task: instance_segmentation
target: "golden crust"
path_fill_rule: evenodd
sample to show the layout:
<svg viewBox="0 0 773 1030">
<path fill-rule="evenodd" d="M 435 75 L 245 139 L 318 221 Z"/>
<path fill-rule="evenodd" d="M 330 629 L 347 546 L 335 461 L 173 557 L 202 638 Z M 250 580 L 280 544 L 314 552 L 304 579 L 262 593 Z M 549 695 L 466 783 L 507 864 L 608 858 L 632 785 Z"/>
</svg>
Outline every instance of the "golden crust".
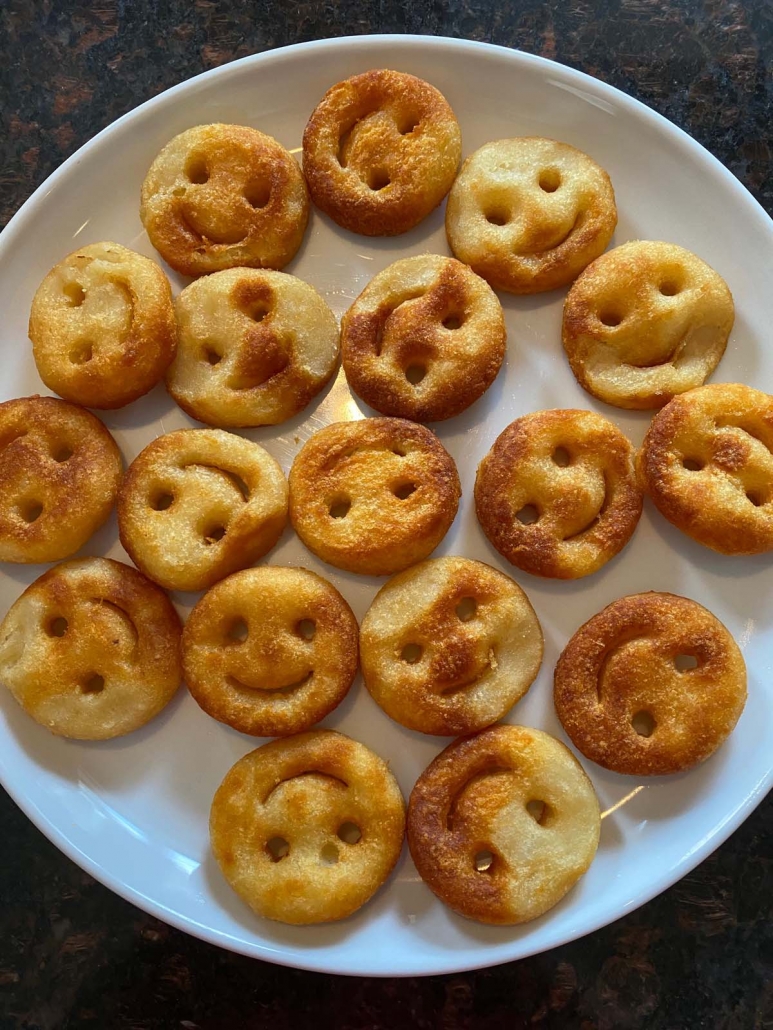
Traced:
<svg viewBox="0 0 773 1030">
<path fill-rule="evenodd" d="M 443 557 L 425 561 L 395 576 L 380 590 L 363 619 L 360 642 L 364 680 L 369 692 L 386 713 L 406 727 L 426 733 L 452 736 L 479 730 L 498 720 L 524 695 L 538 673 L 543 653 L 543 636 L 537 616 L 523 591 L 513 580 L 484 563 L 460 557 Z"/>
<path fill-rule="evenodd" d="M 157 438 L 135 458 L 126 473 L 117 504 L 119 531 L 122 544 L 133 561 L 147 576 L 168 589 L 189 591 L 206 589 L 223 577 L 256 561 L 276 544 L 286 524 L 288 487 L 280 466 L 260 445 L 220 429 L 178 430 Z"/>
<path fill-rule="evenodd" d="M 121 455 L 113 438 L 98 418 L 84 409 L 51 397 L 33 396 L 0 402 L 0 561 L 23 563 L 57 561 L 76 552 L 108 518 L 117 494 L 122 474 Z"/>
<path fill-rule="evenodd" d="M 407 827 L 408 844 L 420 875 L 440 899 L 463 916 L 485 923 L 511 925 L 534 919 L 556 905 L 590 866 L 598 845 L 600 829 L 599 805 L 590 781 L 567 747 L 546 733 L 521 726 L 499 725 L 451 743 L 420 776 L 410 796 Z"/>
<path fill-rule="evenodd" d="M 692 600 L 672 594 L 653 592 L 628 596 L 615 601 L 581 627 L 570 640 L 556 665 L 554 695 L 557 714 L 573 743 L 588 759 L 617 772 L 640 776 L 676 773 L 706 760 L 727 738 L 740 716 L 746 700 L 746 670 L 742 654 L 729 632 L 715 616 Z"/>
<path fill-rule="evenodd" d="M 290 520 L 304 544 L 323 561 L 348 571 L 374 575 L 389 575 L 423 559 L 440 543 L 454 519 L 462 491 L 454 461 L 430 429 L 402 419 L 370 418 L 328 425 L 309 439 L 295 458 L 290 474 Z"/>
<path fill-rule="evenodd" d="M 621 431 L 603 416 L 587 411 L 567 409 L 536 412 L 515 420 L 502 432 L 478 468 L 475 489 L 476 512 L 482 528 L 493 546 L 511 563 L 532 574 L 561 579 L 572 579 L 591 574 L 620 552 L 634 532 L 642 511 L 642 497 L 634 467 L 634 448 Z"/>
<path fill-rule="evenodd" d="M 378 274 L 355 301 L 342 320 L 342 362 L 350 388 L 367 403 L 383 414 L 423 422 L 447 419 L 466 409 L 488 389 L 499 371 L 505 354 L 506 330 L 501 303 L 486 282 L 455 259 L 427 254 L 401 259 Z"/>
<path fill-rule="evenodd" d="M 716 367 L 723 354 L 734 319 L 733 297 L 722 277 L 691 252 L 671 243 L 633 240 L 598 257 L 575 281 L 563 305 L 563 343 L 574 375 L 583 388 L 605 402 L 622 408 L 641 409 L 660 407 L 676 395 L 701 385 Z"/>
<path fill-rule="evenodd" d="M 740 384 L 709 384 L 674 398 L 654 418 L 644 440 L 637 463 L 644 488 L 664 517 L 698 542 L 721 553 L 731 555 L 757 554 L 773 549 L 773 396 Z"/>
<path fill-rule="evenodd" d="M 195 606 L 185 626 L 182 643 L 185 681 L 192 696 L 206 713 L 242 732 L 256 736 L 282 736 L 307 730 L 331 712 L 344 698 L 356 674 L 358 659 L 358 627 L 353 613 L 341 594 L 323 578 L 305 569 L 266 566 L 237 572 L 212 587 Z"/>
<path fill-rule="evenodd" d="M 177 403 L 193 418 L 220 427 L 238 427 L 277 424 L 300 412 L 333 376 L 339 354 L 339 332 L 334 314 L 314 288 L 301 280 L 281 272 L 240 268 L 218 272 L 195 281 L 183 290 L 175 302 L 179 331 L 178 353 L 166 376 L 167 388 Z"/>
<path fill-rule="evenodd" d="M 614 193 L 609 177 L 589 156 L 567 144 L 539 137 L 521 137 L 489 142 L 466 159 L 449 195 L 446 211 L 446 233 L 453 253 L 498 289 L 518 294 L 543 292 L 568 284 L 594 259 L 604 251 L 614 232 L 617 216 Z"/>
<path fill-rule="evenodd" d="M 157 155 L 142 185 L 140 215 L 151 242 L 170 266 L 185 275 L 195 276 L 237 266 L 281 268 L 291 260 L 301 245 L 308 218 L 308 194 L 302 173 L 292 155 L 273 138 L 253 128 L 238 125 L 210 124 L 191 128 L 173 138 Z"/>
<path fill-rule="evenodd" d="M 54 734 L 75 739 L 102 740 L 124 735 L 146 724 L 170 701 L 181 681 L 180 644 L 180 619 L 166 595 L 137 570 L 107 558 L 86 558 L 66 562 L 49 570 L 28 587 L 9 610 L 0 627 L 0 679 L 28 714 Z"/>
<path fill-rule="evenodd" d="M 177 334 L 170 285 L 158 264 L 118 244 L 103 242 L 87 245 L 68 255 L 48 273 L 33 298 L 28 329 L 36 365 L 44 384 L 65 399 L 96 409 L 120 408 L 142 396 L 160 381 L 176 350 Z"/>
<path fill-rule="evenodd" d="M 404 233 L 419 223 L 443 200 L 453 181 L 461 155 L 461 136 L 458 123 L 447 101 L 435 87 L 411 75 L 389 70 L 372 70 L 344 80 L 331 87 L 311 115 L 303 136 L 303 168 L 314 203 L 342 227 L 367 236 L 389 236 Z"/>
<path fill-rule="evenodd" d="M 210 813 L 210 834 L 213 853 L 229 885 L 258 915 L 290 924 L 312 924 L 344 919 L 362 906 L 386 880 L 400 855 L 404 833 L 404 803 L 399 787 L 384 761 L 362 744 L 334 731 L 318 730 L 266 744 L 243 757 L 229 771 L 215 795 Z"/>
</svg>

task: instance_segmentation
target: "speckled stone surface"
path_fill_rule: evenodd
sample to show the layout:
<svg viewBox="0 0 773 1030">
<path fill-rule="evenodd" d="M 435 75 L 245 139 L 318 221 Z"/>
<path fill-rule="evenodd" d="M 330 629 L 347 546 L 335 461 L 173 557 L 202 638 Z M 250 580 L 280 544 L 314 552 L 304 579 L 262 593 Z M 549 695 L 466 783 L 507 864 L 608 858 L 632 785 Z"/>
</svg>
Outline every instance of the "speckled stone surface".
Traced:
<svg viewBox="0 0 773 1030">
<path fill-rule="evenodd" d="M 409 1028 L 500 1030 L 575 1028 L 579 1030 L 771 1030 L 773 1026 L 773 805 L 768 799 L 722 848 L 668 892 L 608 928 L 542 956 L 476 973 L 416 980 L 355 980 L 292 971 L 230 955 L 170 929 L 110 893 L 58 853 L 0 791 L 0 1029 L 29 1030 L 82 1027 L 97 1030 L 371 1030 Z M 5 223 L 36 186 L 70 154 L 105 125 L 151 96 L 192 75 L 238 57 L 301 40 L 373 32 L 422 32 L 479 39 L 538 53 L 584 70 L 634 95 L 676 122 L 712 151 L 773 211 L 773 8 L 770 0 L 519 0 L 298 0 L 97 0 L 93 3 L 44 0 L 0 0 L 0 225 Z"/>
</svg>

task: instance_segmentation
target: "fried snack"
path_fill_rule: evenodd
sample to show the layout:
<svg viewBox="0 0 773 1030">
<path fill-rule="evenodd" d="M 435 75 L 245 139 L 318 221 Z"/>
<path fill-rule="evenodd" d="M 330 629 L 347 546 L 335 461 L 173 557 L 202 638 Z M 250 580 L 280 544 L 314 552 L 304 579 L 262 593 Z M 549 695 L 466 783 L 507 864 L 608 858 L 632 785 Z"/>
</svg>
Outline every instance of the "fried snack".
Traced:
<svg viewBox="0 0 773 1030">
<path fill-rule="evenodd" d="M 600 831 L 599 804 L 590 781 L 567 747 L 546 733 L 521 726 L 499 725 L 449 744 L 419 777 L 410 797 L 407 828 L 409 848 L 421 877 L 442 901 L 465 917 L 489 924 L 513 925 L 535 919 L 557 904 L 589 867 L 597 850 Z"/>
<path fill-rule="evenodd" d="M 293 527 L 306 546 L 323 561 L 347 571 L 373 575 L 388 575 L 424 559 L 441 542 L 455 516 L 462 491 L 454 461 L 431 430 L 408 421 L 382 417 L 328 425 L 310 438 L 296 457 L 290 473 L 290 517 Z"/>
<path fill-rule="evenodd" d="M 242 268 L 225 270 L 197 280 L 183 290 L 175 302 L 180 336 L 177 355 L 166 376 L 167 387 L 174 400 L 193 418 L 212 425 L 238 427 L 278 424 L 301 411 L 322 389 L 335 371 L 339 350 L 338 327 L 332 311 L 313 287 L 290 275 L 280 272 Z"/>
<path fill-rule="evenodd" d="M 604 251 L 618 222 L 614 193 L 607 173 L 588 156 L 570 145 L 538 137 L 523 137 L 489 142 L 467 158 L 450 192 L 446 212 L 446 234 L 453 253 L 496 288 L 519 294 L 533 294 L 569 284 L 587 265 Z"/>
<path fill-rule="evenodd" d="M 245 125 L 209 124 L 190 128 L 168 142 L 154 160 L 142 185 L 140 215 L 152 244 L 171 267 L 186 275 L 195 276 L 239 266 L 281 268 L 295 256 L 307 226 L 309 203 L 304 177 L 292 155 L 273 138 Z"/>
<path fill-rule="evenodd" d="M 404 803 L 398 784 L 384 761 L 366 746 L 334 731 L 318 730 L 263 745 L 240 759 L 230 770 L 215 794 L 210 815 L 210 834 L 213 853 L 229 885 L 258 915 L 290 924 L 313 924 L 344 919 L 362 906 L 386 880 L 400 855 L 404 832 Z"/>
<path fill-rule="evenodd" d="M 358 661 L 358 625 L 350 607 L 338 591 L 322 577 L 304 569 L 265 566 L 237 572 L 212 587 L 193 608 L 183 633 L 184 679 L 194 699 L 207 714 L 241 732 L 257 736 L 283 736 L 308 729 L 332 711 L 347 694 L 356 673 Z"/>
<path fill-rule="evenodd" d="M 703 386 L 674 398 L 654 417 L 639 454 L 638 465 L 644 488 L 665 518 L 696 541 L 725 555 L 757 554 L 773 549 L 773 396 L 740 384 L 714 384 Z"/>
<path fill-rule="evenodd" d="M 621 408 L 643 409 L 660 407 L 676 395 L 703 384 L 722 358 L 734 319 L 733 298 L 723 278 L 689 250 L 665 242 L 635 241 L 622 245 L 596 259 L 574 283 L 563 305 L 563 342 L 573 373 L 582 387 L 599 399 Z"/>
<path fill-rule="evenodd" d="M 127 470 L 117 503 L 120 540 L 135 564 L 153 580 L 168 589 L 187 591 L 203 590 L 237 569 L 246 567 L 268 552 L 277 542 L 287 522 L 288 485 L 280 466 L 261 446 L 221 429 L 179 430 L 157 438 L 138 455 Z"/>
<path fill-rule="evenodd" d="M 475 486 L 476 514 L 489 541 L 512 564 L 535 575 L 563 579 L 574 579 L 594 573 L 619 552 L 632 536 L 642 511 L 642 498 L 634 467 L 634 448 L 620 430 L 605 418 L 593 412 L 567 409 L 536 412 L 515 420 L 503 431 L 479 466 Z"/>
<path fill-rule="evenodd" d="M 484 563 L 460 557 L 443 557 L 425 561 L 393 577 L 377 594 L 362 623 L 360 642 L 364 681 L 373 698 L 390 717 L 410 729 L 426 733 L 452 736 L 479 730 L 501 718 L 524 695 L 537 675 L 543 655 L 543 638 L 539 621 L 526 595 L 513 580 Z"/>
<path fill-rule="evenodd" d="M 651 592 L 619 598 L 587 622 L 572 637 L 560 657 L 555 672 L 554 699 L 557 713 L 572 742 L 586 757 L 610 770 L 639 776 L 670 774 L 687 769 L 709 758 L 726 739 L 741 715 L 746 699 L 746 671 L 743 657 L 731 634 L 713 614 L 694 601 L 672 594 Z"/>
<path fill-rule="evenodd" d="M 32 583 L 11 607 L 0 626 L 0 679 L 31 718 L 57 735 L 80 740 L 106 740 L 129 733 L 146 724 L 168 704 L 181 682 L 180 643 L 180 619 L 165 593 L 132 567 L 106 558 L 85 558 L 58 564 Z"/>
<path fill-rule="evenodd" d="M 501 303 L 486 282 L 455 259 L 427 254 L 398 260 L 376 276 L 355 301 L 342 320 L 342 347 L 343 365 L 350 388 L 367 403 L 383 414 L 425 422 L 447 419 L 465 410 L 488 389 L 500 369 L 505 353 L 506 331 Z"/>
<path fill-rule="evenodd" d="M 122 472 L 121 456 L 115 441 L 99 419 L 84 409 L 51 397 L 32 396 L 0 402 L 0 561 L 25 563 L 57 561 L 76 552 L 107 519 L 118 491 Z"/>
<path fill-rule="evenodd" d="M 116 409 L 141 397 L 160 381 L 175 352 L 177 335 L 171 291 L 168 280 L 157 263 L 118 244 L 105 242 L 89 244 L 68 255 L 49 272 L 34 295 L 28 328 L 38 373 L 46 386 L 67 400 L 98 409 Z"/>
<path fill-rule="evenodd" d="M 442 201 L 452 184 L 461 156 L 461 135 L 456 117 L 442 94 L 433 86 L 411 75 L 389 70 L 370 70 L 332 86 L 312 113 L 303 135 L 303 168 L 314 203 L 342 227 L 367 236 L 390 236 L 404 233 L 418 224 Z"/>
</svg>

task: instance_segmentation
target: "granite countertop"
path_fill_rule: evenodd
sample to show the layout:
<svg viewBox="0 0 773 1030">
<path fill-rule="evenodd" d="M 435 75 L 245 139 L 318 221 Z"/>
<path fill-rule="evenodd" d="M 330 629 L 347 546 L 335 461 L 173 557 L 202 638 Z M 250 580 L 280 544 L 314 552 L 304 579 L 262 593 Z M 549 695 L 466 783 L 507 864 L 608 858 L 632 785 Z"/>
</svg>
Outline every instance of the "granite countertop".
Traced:
<svg viewBox="0 0 773 1030">
<path fill-rule="evenodd" d="M 74 1027 L 101 1030 L 196 1030 L 419 1028 L 645 1030 L 766 1030 L 773 1027 L 773 946 L 771 853 L 773 806 L 769 798 L 723 846 L 685 879 L 641 909 L 584 939 L 534 958 L 474 973 L 413 980 L 346 979 L 288 970 L 229 954 L 172 929 L 119 899 L 62 856 L 0 790 L 0 1030 L 48 1030 Z M 3 0 L 0 4 L 0 226 L 65 158 L 109 122 L 169 86 L 234 58 L 302 40 L 372 32 L 424 32 L 483 40 L 542 54 L 597 76 L 637 97 L 682 126 L 722 160 L 773 213 L 773 8 L 769 0 L 525 0 L 515 3 L 468 0 L 210 0 L 97 0 Z"/>
</svg>

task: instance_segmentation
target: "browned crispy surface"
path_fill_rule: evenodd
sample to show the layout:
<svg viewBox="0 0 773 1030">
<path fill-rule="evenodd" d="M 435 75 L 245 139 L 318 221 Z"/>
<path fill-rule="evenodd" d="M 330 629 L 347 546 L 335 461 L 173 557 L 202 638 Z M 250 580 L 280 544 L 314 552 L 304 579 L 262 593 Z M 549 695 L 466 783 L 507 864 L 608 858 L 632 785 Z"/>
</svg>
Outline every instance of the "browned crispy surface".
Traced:
<svg viewBox="0 0 773 1030">
<path fill-rule="evenodd" d="M 156 157 L 142 185 L 140 216 L 152 243 L 171 267 L 184 274 L 195 276 L 238 266 L 281 268 L 291 260 L 301 244 L 308 218 L 308 195 L 303 176 L 293 156 L 273 138 L 255 129 L 241 125 L 212 124 L 193 127 L 173 138 Z"/>
<path fill-rule="evenodd" d="M 187 591 L 206 589 L 219 579 L 256 561 L 275 545 L 287 523 L 287 482 L 278 463 L 259 445 L 222 429 L 179 430 L 157 438 L 136 457 L 125 474 L 117 505 L 120 539 L 129 556 L 150 578 L 166 588 Z"/>
<path fill-rule="evenodd" d="M 31 717 L 55 734 L 76 739 L 103 740 L 129 733 L 148 722 L 171 700 L 181 681 L 180 642 L 180 620 L 165 593 L 130 566 L 105 558 L 86 558 L 66 562 L 49 570 L 26 589 L 10 609 L 0 627 L 0 679 Z"/>
<path fill-rule="evenodd" d="M 604 417 L 589 411 L 560 409 L 532 413 L 514 421 L 500 435 L 479 466 L 475 486 L 476 510 L 481 526 L 494 547 L 511 563 L 532 574 L 563 579 L 577 578 L 595 572 L 622 549 L 635 531 L 642 509 L 642 497 L 634 469 L 634 448 L 618 428 Z"/>
<path fill-rule="evenodd" d="M 441 202 L 453 182 L 461 155 L 461 135 L 457 121 L 445 98 L 435 87 L 411 75 L 389 70 L 371 70 L 340 82 L 329 89 L 308 120 L 303 139 L 303 168 L 314 203 L 344 228 L 369 236 L 396 235 L 413 228 Z"/>
<path fill-rule="evenodd" d="M 452 736 L 479 730 L 500 718 L 524 695 L 535 678 L 542 660 L 543 636 L 537 617 L 524 592 L 513 580 L 484 563 L 460 557 L 444 557 L 424 561 L 395 576 L 378 593 L 363 620 L 360 640 L 363 674 L 369 692 L 388 715 L 409 728 L 432 734 Z"/>
<path fill-rule="evenodd" d="M 387 879 L 400 854 L 404 832 L 404 802 L 397 783 L 384 761 L 362 744 L 333 731 L 317 730 L 263 745 L 234 764 L 215 794 L 210 815 L 210 833 L 213 853 L 229 884 L 258 915 L 292 924 L 312 924 L 343 919 L 361 907 Z"/>
<path fill-rule="evenodd" d="M 568 284 L 608 246 L 618 219 L 610 177 L 587 155 L 565 143 L 538 137 L 522 137 L 488 142 L 466 159 L 449 195 L 446 211 L 446 233 L 453 253 L 496 288 L 519 294 L 543 292 Z"/>
<path fill-rule="evenodd" d="M 474 736 L 458 739 L 441 752 L 419 778 L 410 796 L 407 827 L 408 844 L 420 875 L 439 898 L 462 915 L 481 922 L 510 925 L 534 919 L 558 903 L 591 864 L 598 845 L 600 822 L 598 801 L 588 777 L 565 746 L 541 730 L 501 724 Z"/>
<path fill-rule="evenodd" d="M 615 601 L 581 627 L 570 640 L 556 665 L 554 695 L 557 714 L 574 744 L 586 757 L 616 772 L 640 775 L 666 774 L 681 771 L 704 761 L 724 742 L 739 718 L 746 700 L 746 668 L 740 651 L 729 632 L 710 612 L 692 600 L 671 594 L 653 592 L 628 596 Z"/>
<path fill-rule="evenodd" d="M 399 260 L 378 274 L 366 287 L 342 319 L 342 361 L 350 389 L 382 414 L 423 422 L 442 420 L 458 414 L 480 397 L 495 379 L 505 355 L 506 330 L 501 304 L 487 283 L 456 259 L 427 254 Z"/>
<path fill-rule="evenodd" d="M 282 736 L 307 730 L 334 709 L 347 693 L 356 673 L 358 661 L 358 625 L 350 607 L 338 591 L 322 577 L 304 569 L 268 566 L 236 572 L 211 588 L 195 606 L 185 626 L 183 637 L 184 680 L 197 703 L 211 716 L 244 733 L 259 736 Z"/>
<path fill-rule="evenodd" d="M 85 409 L 51 397 L 34 396 L 6 401 L 0 404 L 0 560 L 20 563 L 56 561 L 76 552 L 107 519 L 118 491 L 122 472 L 121 456 L 115 441 L 100 420 Z"/>
<path fill-rule="evenodd" d="M 723 354 L 734 319 L 733 300 L 725 281 L 696 255 L 671 243 L 633 240 L 598 257 L 575 281 L 565 301 L 563 315 L 563 344 L 576 379 L 589 393 L 617 407 L 637 409 L 660 407 L 676 395 L 701 385 L 716 367 Z"/>
<path fill-rule="evenodd" d="M 371 418 L 326 426 L 309 439 L 296 457 L 290 473 L 290 519 L 301 540 L 322 560 L 349 571 L 375 575 L 389 575 L 425 558 L 439 544 L 455 517 L 462 490 L 454 461 L 431 430 L 403 419 Z"/>
<path fill-rule="evenodd" d="M 674 398 L 655 417 L 644 439 L 638 462 L 643 486 L 663 516 L 698 542 L 721 553 L 732 555 L 755 554 L 773 549 L 773 396 L 740 384 L 710 384 Z"/>
<path fill-rule="evenodd" d="M 118 244 L 103 242 L 85 246 L 67 256 L 48 273 L 35 294 L 30 313 L 29 334 L 38 371 L 45 385 L 65 399 L 96 409 L 116 409 L 142 396 L 161 379 L 175 352 L 177 336 L 170 284 L 158 264 Z"/>
<path fill-rule="evenodd" d="M 180 406 L 192 417 L 219 427 L 275 425 L 298 413 L 320 392 L 335 371 L 339 350 L 339 333 L 336 318 L 317 290 L 293 276 L 277 271 L 240 268 L 221 271 L 197 280 L 182 291 L 175 304 L 179 330 L 178 352 L 166 375 L 167 389 Z"/>
</svg>

